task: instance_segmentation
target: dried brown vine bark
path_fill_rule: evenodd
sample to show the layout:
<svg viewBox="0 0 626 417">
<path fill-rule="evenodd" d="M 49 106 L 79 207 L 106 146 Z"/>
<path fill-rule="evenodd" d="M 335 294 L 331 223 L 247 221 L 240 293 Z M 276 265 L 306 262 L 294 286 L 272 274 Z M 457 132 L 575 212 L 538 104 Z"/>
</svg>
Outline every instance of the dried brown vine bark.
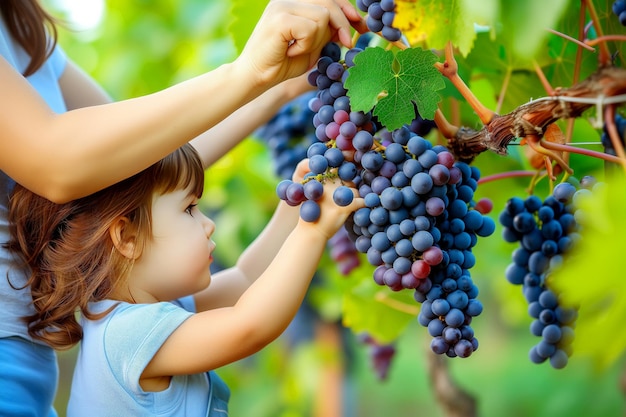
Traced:
<svg viewBox="0 0 626 417">
<path fill-rule="evenodd" d="M 568 88 L 556 89 L 554 95 L 527 103 L 504 115 L 493 115 L 488 124 L 478 131 L 464 127 L 459 128 L 453 137 L 448 137 L 448 146 L 453 154 L 460 160 L 470 162 L 478 155 L 486 150 L 490 150 L 502 155 L 507 155 L 507 146 L 512 140 L 529 136 L 537 136 L 542 137 L 548 125 L 560 119 L 575 118 L 591 107 L 603 105 L 603 99 L 626 93 L 626 69 L 612 66 L 606 66 L 600 68 L 586 79 Z M 567 98 L 590 99 L 597 100 L 594 102 L 568 101 Z"/>
</svg>

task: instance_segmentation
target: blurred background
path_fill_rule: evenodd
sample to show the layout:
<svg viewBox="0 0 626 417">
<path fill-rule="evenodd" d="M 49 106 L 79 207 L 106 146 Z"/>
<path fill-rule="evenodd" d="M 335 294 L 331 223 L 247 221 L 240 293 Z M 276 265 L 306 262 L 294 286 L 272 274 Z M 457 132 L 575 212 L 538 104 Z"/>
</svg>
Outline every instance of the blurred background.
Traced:
<svg viewBox="0 0 626 417">
<path fill-rule="evenodd" d="M 623 357 L 603 368 L 590 357 L 574 355 L 565 369 L 553 370 L 548 364 L 536 365 L 529 362 L 528 351 L 537 341 L 530 333 L 526 303 L 519 288 L 509 284 L 503 276 L 514 246 L 502 241 L 499 227 L 493 236 L 480 240 L 474 250 L 478 264 L 471 271 L 485 309 L 472 324 L 481 346 L 471 358 L 439 361 L 429 350 L 430 337 L 414 318 L 418 305 L 405 304 L 392 298 L 377 300 L 400 312 L 381 317 L 391 321 L 374 323 L 382 334 L 385 328 L 404 328 L 393 340 L 382 340 L 396 349 L 385 375 L 377 373 L 371 347 L 362 341 L 362 329 L 347 329 L 341 318 L 347 303 L 360 300 L 349 290 L 370 285 L 372 268 L 365 261 L 345 277 L 327 254 L 304 307 L 288 331 L 270 346 L 252 357 L 217 370 L 231 388 L 230 416 L 305 417 L 443 416 L 454 415 L 446 407 L 467 398 L 475 400 L 478 416 L 584 417 L 625 415 L 626 378 Z M 147 94 L 214 68 L 236 57 L 264 2 L 235 2 L 215 0 L 46 0 L 47 8 L 66 22 L 60 33 L 60 44 L 73 59 L 102 84 L 116 100 Z M 271 155 L 265 142 L 251 137 L 207 171 L 202 209 L 216 220 L 217 259 L 222 266 L 229 266 L 266 223 L 278 201 L 274 191 L 280 178 L 275 172 Z M 474 200 L 486 197 L 494 202 L 493 220 L 510 196 L 525 196 L 529 178 L 512 178 L 480 185 Z M 513 148 L 509 158 L 483 153 L 475 162 L 484 175 L 525 168 L 521 151 Z M 61 381 L 56 405 L 61 417 L 64 413 L 76 350 L 60 353 Z M 472 89 L 488 105 L 495 109 L 494 88 L 483 79 L 476 79 Z M 584 123 L 578 127 L 593 141 L 598 139 L 597 131 Z M 585 172 L 594 173 L 602 167 L 597 162 L 581 162 Z M 476 123 L 474 115 L 465 108 L 463 117 Z M 373 303 L 365 289 L 362 302 Z M 545 184 L 538 184 L 537 193 L 545 193 Z M 436 131 L 428 137 L 437 140 Z"/>
</svg>

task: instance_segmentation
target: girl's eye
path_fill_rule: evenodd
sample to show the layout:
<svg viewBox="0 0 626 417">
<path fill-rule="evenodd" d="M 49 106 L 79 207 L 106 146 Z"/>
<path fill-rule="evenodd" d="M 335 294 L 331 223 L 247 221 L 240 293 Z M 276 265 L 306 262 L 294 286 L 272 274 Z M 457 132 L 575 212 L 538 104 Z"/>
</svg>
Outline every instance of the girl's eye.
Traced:
<svg viewBox="0 0 626 417">
<path fill-rule="evenodd" d="M 191 204 L 185 209 L 185 213 L 186 211 L 189 215 L 193 215 L 192 214 L 193 209 L 198 205 L 196 204 Z"/>
</svg>

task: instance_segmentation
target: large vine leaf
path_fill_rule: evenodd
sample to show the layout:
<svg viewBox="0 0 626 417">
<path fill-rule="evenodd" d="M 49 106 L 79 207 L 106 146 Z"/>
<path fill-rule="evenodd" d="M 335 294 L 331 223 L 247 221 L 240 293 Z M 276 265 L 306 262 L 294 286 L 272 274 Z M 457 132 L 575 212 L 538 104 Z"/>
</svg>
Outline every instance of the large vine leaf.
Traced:
<svg viewBox="0 0 626 417">
<path fill-rule="evenodd" d="M 376 285 L 370 275 L 344 292 L 342 310 L 343 324 L 355 333 L 367 333 L 381 343 L 390 343 L 399 337 L 411 321 L 416 319 L 420 307 L 413 298 L 411 291 L 404 291 L 394 292 L 387 288 Z"/>
<path fill-rule="evenodd" d="M 593 358 L 598 366 L 604 369 L 614 363 L 626 350 L 626 329 L 623 324 L 626 313 L 626 281 L 622 272 L 626 270 L 626 259 L 623 248 L 623 232 L 626 228 L 626 220 L 623 209 L 626 205 L 626 182 L 621 180 L 605 184 L 588 197 L 577 202 L 583 216 L 578 218 L 583 226 L 582 237 L 578 242 L 572 254 L 567 258 L 563 268 L 552 274 L 550 284 L 559 291 L 564 302 L 579 307 L 579 314 L 575 330 L 576 336 L 573 346 L 575 355 L 588 355 Z"/>
<path fill-rule="evenodd" d="M 458 48 L 462 55 L 466 56 L 472 48 L 476 34 L 473 19 L 468 19 L 468 12 L 465 1 L 457 0 L 450 1 L 432 0 L 396 0 L 396 16 L 393 22 L 393 26 L 400 29 L 411 45 L 416 45 L 424 41 L 432 49 L 443 49 L 449 41 Z"/>
<path fill-rule="evenodd" d="M 440 97 L 437 91 L 443 89 L 445 85 L 443 78 L 433 64 L 438 60 L 433 52 L 416 48 L 406 49 L 395 54 L 391 51 L 378 47 L 366 49 L 355 57 L 355 65 L 349 69 L 349 75 L 345 83 L 353 110 L 367 112 L 373 109 L 373 113 L 385 127 L 392 130 L 411 122 L 415 117 L 415 104 L 419 110 L 420 115 L 427 119 L 433 119 Z"/>
</svg>

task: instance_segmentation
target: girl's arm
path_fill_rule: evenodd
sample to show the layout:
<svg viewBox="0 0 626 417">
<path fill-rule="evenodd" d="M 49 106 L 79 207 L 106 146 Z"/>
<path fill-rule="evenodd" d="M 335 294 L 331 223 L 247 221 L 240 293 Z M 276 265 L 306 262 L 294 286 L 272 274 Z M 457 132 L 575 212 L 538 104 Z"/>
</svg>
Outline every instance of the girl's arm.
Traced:
<svg viewBox="0 0 626 417">
<path fill-rule="evenodd" d="M 53 113 L 32 87 L 4 59 L 0 57 L 0 81 L 3 87 L 0 99 L 0 169 L 30 189 L 56 202 L 62 202 L 89 194 L 138 172 L 218 123 L 239 108 L 278 83 L 303 73 L 314 64 L 322 48 L 333 36 L 349 46 L 349 22 L 361 22 L 357 11 L 344 0 L 310 0 L 306 1 L 274 1 L 270 2 L 242 53 L 234 62 L 154 94 L 119 102 L 81 108 L 58 115 Z"/>
<path fill-rule="evenodd" d="M 299 218 L 299 207 L 289 207 L 285 202 L 281 200 L 269 222 L 258 237 L 248 246 L 239 258 L 235 266 L 218 272 L 212 276 L 210 285 L 204 290 L 194 296 L 197 312 L 233 306 L 256 279 L 263 273 L 280 250 L 288 235 L 294 230 Z"/>
<path fill-rule="evenodd" d="M 281 248 L 286 239 L 296 226 L 299 219 L 299 207 L 289 206 L 285 201 L 280 201 L 270 220 L 263 230 L 251 244 L 246 248 L 233 267 L 220 271 L 212 276 L 211 283 L 206 289 L 194 296 L 197 311 L 203 311 L 217 308 L 233 306 L 256 279 L 266 270 Z M 293 181 L 300 181 L 308 171 L 308 158 L 298 163 L 293 176 Z"/>
<path fill-rule="evenodd" d="M 362 198 L 356 198 L 348 207 L 338 207 L 332 200 L 332 194 L 337 184 L 327 184 L 321 201 L 321 217 L 316 223 L 308 223 L 301 220 L 283 243 L 279 252 L 266 269 L 233 306 L 200 312 L 192 316 L 173 332 L 156 354 L 143 373 L 141 382 L 147 382 L 168 376 L 204 372 L 233 362 L 257 352 L 281 334 L 293 318 L 304 297 L 309 284 L 317 268 L 327 241 L 344 223 L 350 212 L 364 205 Z"/>
</svg>

